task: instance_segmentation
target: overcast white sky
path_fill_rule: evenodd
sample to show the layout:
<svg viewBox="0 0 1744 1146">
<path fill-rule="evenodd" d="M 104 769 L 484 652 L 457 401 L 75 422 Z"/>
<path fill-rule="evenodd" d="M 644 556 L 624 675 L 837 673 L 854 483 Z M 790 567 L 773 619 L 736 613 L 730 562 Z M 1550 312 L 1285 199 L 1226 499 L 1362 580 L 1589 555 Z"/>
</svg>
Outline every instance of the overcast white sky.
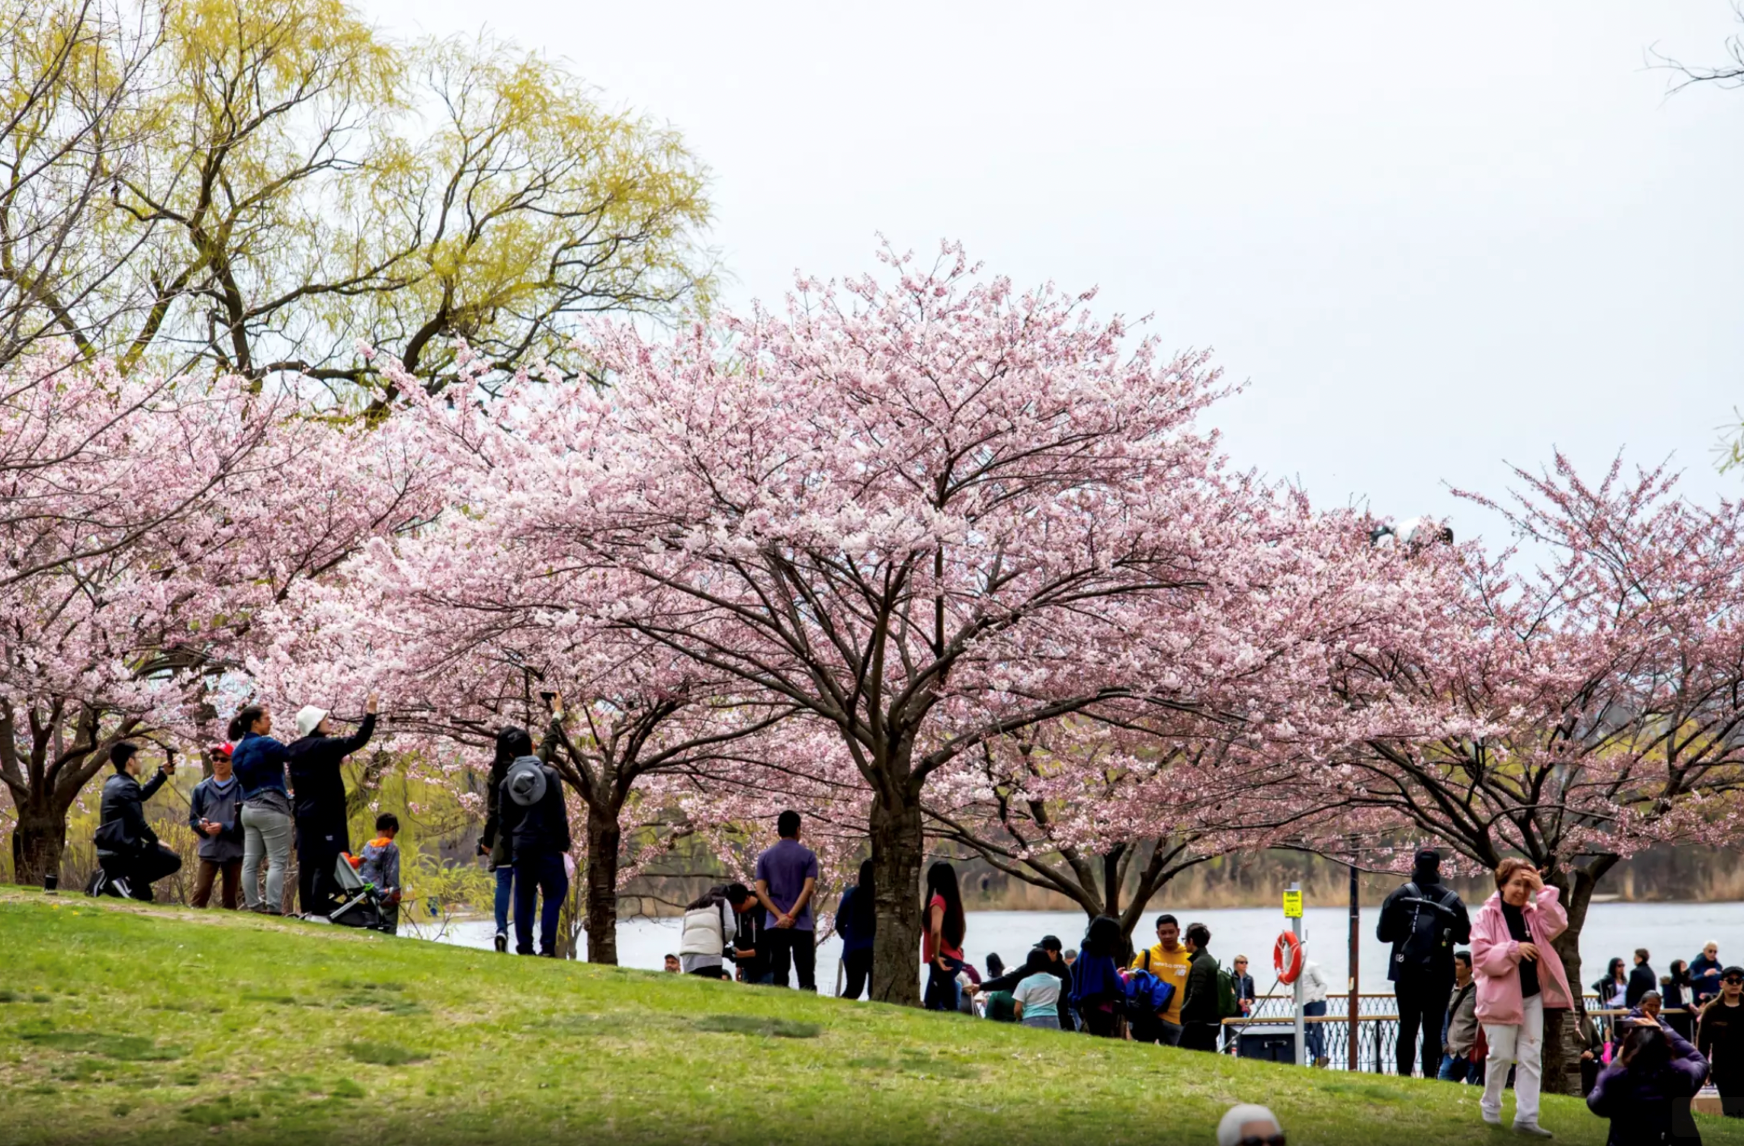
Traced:
<svg viewBox="0 0 1744 1146">
<path fill-rule="evenodd" d="M 1229 376 L 1250 386 L 1214 415 L 1235 461 L 1301 480 L 1323 505 L 1367 498 L 1377 514 L 1449 514 L 1458 531 L 1496 534 L 1496 522 L 1450 496 L 1447 486 L 1499 490 L 1510 462 L 1536 467 L 1560 447 L 1594 470 L 1620 449 L 1644 464 L 1672 456 L 1697 500 L 1735 493 L 1744 477 L 1713 472 L 1716 430 L 1744 400 L 1744 94 L 1700 89 L 1667 98 L 1665 74 L 1646 69 L 1649 46 L 1694 61 L 1717 61 L 1736 26 L 1726 0 L 1487 0 L 1455 6 L 1348 0 L 1303 4 L 1157 0 L 1133 3 L 771 2 L 558 3 L 553 0 L 362 0 L 383 27 L 403 33 L 497 33 L 567 60 L 609 100 L 673 124 L 710 168 L 730 302 L 780 299 L 797 268 L 834 277 L 871 268 L 876 232 L 927 254 L 946 236 L 1017 282 L 1102 287 L 1098 309 L 1144 316 L 1169 347 L 1212 347 Z"/>
</svg>

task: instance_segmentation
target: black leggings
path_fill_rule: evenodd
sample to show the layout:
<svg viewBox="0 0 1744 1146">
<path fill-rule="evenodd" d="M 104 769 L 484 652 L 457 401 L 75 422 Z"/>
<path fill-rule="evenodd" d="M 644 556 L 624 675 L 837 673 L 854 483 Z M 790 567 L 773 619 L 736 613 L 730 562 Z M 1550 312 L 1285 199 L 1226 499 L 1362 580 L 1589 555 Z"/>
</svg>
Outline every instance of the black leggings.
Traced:
<svg viewBox="0 0 1744 1146">
<path fill-rule="evenodd" d="M 844 954 L 843 959 L 846 976 L 846 985 L 840 997 L 850 999 L 859 999 L 863 992 L 869 995 L 870 978 L 873 960 L 873 952 L 871 947 Z"/>
</svg>

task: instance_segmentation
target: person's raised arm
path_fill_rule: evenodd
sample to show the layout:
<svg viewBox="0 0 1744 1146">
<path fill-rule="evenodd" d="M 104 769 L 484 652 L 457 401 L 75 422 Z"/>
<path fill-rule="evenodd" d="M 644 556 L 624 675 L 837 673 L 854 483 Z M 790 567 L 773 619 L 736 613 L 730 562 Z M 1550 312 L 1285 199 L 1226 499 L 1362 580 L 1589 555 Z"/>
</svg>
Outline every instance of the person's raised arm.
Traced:
<svg viewBox="0 0 1744 1146">
<path fill-rule="evenodd" d="M 554 793 L 553 800 L 561 831 L 561 844 L 560 851 L 566 853 L 571 850 L 573 843 L 566 799 L 564 798 L 563 785 L 555 769 L 548 769 L 548 783 Z"/>
<path fill-rule="evenodd" d="M 553 691 L 547 699 L 547 703 L 550 719 L 545 733 L 537 750 L 537 756 L 543 764 L 550 764 L 558 747 L 565 744 L 567 739 L 562 723 L 565 714 L 561 693 Z"/>
<path fill-rule="evenodd" d="M 356 732 L 351 736 L 342 740 L 339 755 L 344 756 L 362 749 L 370 740 L 375 729 L 377 720 L 378 698 L 373 693 L 367 697 L 365 716 Z"/>
</svg>

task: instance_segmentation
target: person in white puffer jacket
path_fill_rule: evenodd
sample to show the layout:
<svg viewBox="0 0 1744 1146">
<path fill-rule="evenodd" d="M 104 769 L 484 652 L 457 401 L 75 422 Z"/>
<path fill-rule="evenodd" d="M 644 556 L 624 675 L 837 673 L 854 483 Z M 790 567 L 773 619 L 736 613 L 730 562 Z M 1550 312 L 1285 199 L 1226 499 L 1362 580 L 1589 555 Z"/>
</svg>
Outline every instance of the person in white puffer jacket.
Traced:
<svg viewBox="0 0 1744 1146">
<path fill-rule="evenodd" d="M 736 935 L 735 906 L 750 897 L 750 891 L 742 884 L 714 887 L 688 906 L 683 918 L 679 954 L 682 973 L 723 980 L 728 977 L 724 968 L 726 953 Z"/>
<path fill-rule="evenodd" d="M 1307 961 L 1302 972 L 1304 1016 L 1309 1018 L 1326 1016 L 1330 985 L 1323 969 L 1317 962 Z M 1305 1025 L 1305 1050 L 1312 1065 L 1324 1067 L 1328 1061 L 1325 1052 L 1325 1031 L 1323 1023 L 1310 1023 Z"/>
</svg>

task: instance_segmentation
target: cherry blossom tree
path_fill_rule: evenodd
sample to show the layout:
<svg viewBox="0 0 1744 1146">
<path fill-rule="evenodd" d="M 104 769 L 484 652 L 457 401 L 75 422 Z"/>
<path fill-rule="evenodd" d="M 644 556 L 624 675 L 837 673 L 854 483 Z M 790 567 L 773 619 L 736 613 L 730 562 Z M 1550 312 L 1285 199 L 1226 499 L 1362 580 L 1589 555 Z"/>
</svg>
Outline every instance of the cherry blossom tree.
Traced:
<svg viewBox="0 0 1744 1146">
<path fill-rule="evenodd" d="M 780 757 L 769 734 L 794 708 L 762 695 L 742 696 L 743 685 L 601 616 L 633 592 L 620 573 L 552 567 L 545 548 L 520 543 L 516 514 L 509 508 L 498 514 L 446 513 L 412 536 L 372 546 L 345 565 L 332 583 L 310 583 L 271 616 L 281 636 L 248 667 L 267 695 L 279 698 L 383 692 L 396 729 L 410 734 L 408 759 L 451 784 L 460 765 L 446 745 L 461 744 L 475 761 L 488 761 L 499 727 L 524 723 L 538 743 L 547 724 L 556 731 L 550 762 L 573 792 L 583 821 L 576 833 L 585 888 L 581 901 L 588 962 L 615 964 L 619 890 L 641 865 L 629 859 L 634 850 L 653 855 L 698 826 L 665 814 L 686 803 L 693 815 L 708 803 L 712 825 L 744 809 L 721 798 L 734 787 L 722 773 L 731 768 L 760 774 Z M 490 476 L 477 455 L 464 450 L 442 456 L 442 481 L 453 492 Z M 553 722 L 538 694 L 561 696 L 565 719 Z"/>
<path fill-rule="evenodd" d="M 119 738 L 144 735 L 196 735 L 208 679 L 233 665 L 253 633 L 252 619 L 300 579 L 322 575 L 368 536 L 397 529 L 426 509 L 414 459 L 382 447 L 383 439 L 306 416 L 292 395 L 264 398 L 234 379 L 122 377 L 107 363 L 73 365 L 63 350 L 19 359 L 0 375 L 0 536 L 7 559 L 0 571 L 0 771 L 18 814 L 12 842 L 15 878 L 32 883 L 59 866 L 67 812 Z"/>
<path fill-rule="evenodd" d="M 1580 982 L 1579 939 L 1594 889 L 1619 860 L 1648 845 L 1680 842 L 1733 843 L 1740 827 L 1737 796 L 1744 779 L 1744 505 L 1697 506 L 1676 496 L 1676 478 L 1661 469 L 1625 477 L 1619 461 L 1594 485 L 1560 456 L 1545 475 L 1518 471 L 1519 491 L 1499 508 L 1525 543 L 1548 556 L 1534 569 L 1513 549 L 1491 557 L 1481 546 L 1427 548 L 1412 557 L 1443 583 L 1438 602 L 1419 617 L 1403 618 L 1393 641 L 1347 663 L 1338 686 L 1366 726 L 1341 765 L 1312 773 L 1329 798 L 1390 815 L 1404 830 L 1443 842 L 1471 865 L 1491 869 L 1509 854 L 1528 857 L 1561 892 L 1571 923 L 1556 945 L 1573 981 Z M 1546 1040 L 1562 1046 L 1546 1075 L 1565 1090 L 1579 1082 L 1573 1023 L 1562 1023 Z"/>
<path fill-rule="evenodd" d="M 1227 474 L 1196 417 L 1223 392 L 1202 354 L 1164 356 L 1153 339 L 1127 345 L 1125 323 L 1090 318 L 1085 296 L 1015 291 L 1007 280 L 982 278 L 954 246 L 930 269 L 887 255 L 896 282 L 801 283 L 784 319 L 762 310 L 720 320 L 721 340 L 703 331 L 652 341 L 627 326 L 603 326 L 589 348 L 613 383 L 608 393 L 514 387 L 491 402 L 423 405 L 450 445 L 484 462 L 464 495 L 470 510 L 556 569 L 618 571 L 639 588 L 615 601 L 607 619 L 726 681 L 792 706 L 833 729 L 868 796 L 867 826 L 879 890 L 874 995 L 915 1003 L 924 794 L 934 777 L 976 755 L 984 743 L 1116 701 L 1192 709 L 1198 684 L 1261 652 L 1241 635 L 1252 589 L 1290 548 L 1275 498 L 1244 476 Z"/>
<path fill-rule="evenodd" d="M 1349 738 L 1348 712 L 1329 684 L 1331 667 L 1393 629 L 1432 581 L 1410 561 L 1375 559 L 1369 525 L 1348 513 L 1318 513 L 1295 491 L 1284 491 L 1272 515 L 1280 540 L 1221 606 L 1231 624 L 1203 627 L 1198 636 L 1216 646 L 1202 657 L 1196 703 L 1187 710 L 1115 703 L 984 742 L 970 764 L 935 781 L 925 804 L 936 833 L 974 851 L 1000 871 L 1072 899 L 1089 914 L 1115 917 L 1129 936 L 1148 902 L 1178 874 L 1221 855 L 1303 844 L 1349 814 L 1336 797 L 1296 779 L 1299 772 L 1323 765 Z"/>
</svg>

